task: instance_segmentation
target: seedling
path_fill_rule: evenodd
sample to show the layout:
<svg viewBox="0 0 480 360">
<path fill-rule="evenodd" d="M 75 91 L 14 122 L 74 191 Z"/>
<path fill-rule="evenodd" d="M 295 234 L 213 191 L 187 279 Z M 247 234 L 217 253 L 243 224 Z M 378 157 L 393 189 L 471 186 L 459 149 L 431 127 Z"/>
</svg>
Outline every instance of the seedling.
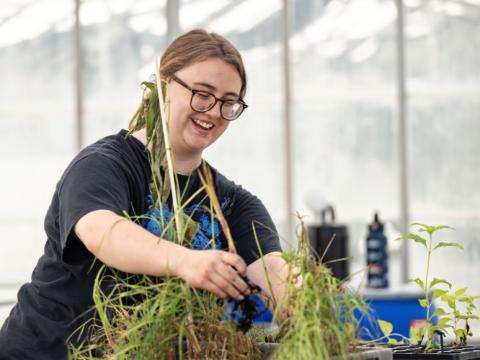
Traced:
<svg viewBox="0 0 480 360">
<path fill-rule="evenodd" d="M 438 331 L 445 333 L 447 329 L 451 327 L 450 323 L 452 320 L 444 309 L 438 308 L 432 312 L 433 302 L 438 299 L 447 294 L 452 285 L 449 281 L 439 278 L 435 278 L 431 279 L 430 275 L 431 259 L 432 253 L 440 248 L 451 247 L 455 247 L 463 250 L 462 246 L 455 242 L 438 242 L 434 241 L 433 236 L 437 231 L 445 229 L 453 229 L 447 225 L 432 226 L 415 222 L 410 226 L 416 226 L 420 232 L 426 233 L 427 237 L 425 238 L 417 234 L 410 233 L 402 236 L 398 239 L 405 239 L 412 240 L 425 248 L 426 252 L 426 271 L 424 279 L 417 277 L 408 281 L 415 282 L 423 290 L 424 297 L 418 301 L 422 307 L 426 309 L 425 326 L 413 331 L 412 332 L 411 342 L 418 345 L 425 342 L 425 350 L 429 352 L 432 348 Z M 434 326 L 433 319 L 438 316 L 438 322 Z M 438 288 L 438 286 L 444 287 L 444 289 Z"/>
<path fill-rule="evenodd" d="M 473 336 L 469 323 L 469 320 L 478 320 L 479 316 L 473 313 L 476 309 L 475 300 L 479 299 L 480 295 L 468 295 L 466 290 L 469 290 L 465 287 L 454 291 L 454 292 L 442 295 L 442 301 L 446 302 L 451 311 L 453 322 L 453 332 L 455 336 L 455 343 L 461 345 L 466 345 L 468 336 Z M 466 311 L 462 313 L 459 307 L 459 303 L 463 303 Z M 459 322 L 463 321 L 464 326 L 462 328 Z"/>
</svg>

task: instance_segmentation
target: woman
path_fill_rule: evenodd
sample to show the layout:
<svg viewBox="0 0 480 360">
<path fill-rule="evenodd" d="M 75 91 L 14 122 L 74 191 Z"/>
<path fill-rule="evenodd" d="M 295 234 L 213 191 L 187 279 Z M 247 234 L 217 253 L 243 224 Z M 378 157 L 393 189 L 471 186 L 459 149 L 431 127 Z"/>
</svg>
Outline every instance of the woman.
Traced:
<svg viewBox="0 0 480 360">
<path fill-rule="evenodd" d="M 259 200 L 212 168 L 216 191 L 229 226 L 239 255 L 224 251 L 226 245 L 222 234 L 213 234 L 216 246 L 211 245 L 212 232 L 202 225 L 206 217 L 199 196 L 183 210 L 200 224 L 191 242 L 193 249 L 181 246 L 169 241 L 158 241 L 159 229 L 152 229 L 149 220 L 140 224 L 124 219 L 125 210 L 129 215 L 148 214 L 151 219 L 159 210 L 152 207 L 152 197 L 149 190 L 151 172 L 148 157 L 146 130 L 142 129 L 128 136 L 126 129 L 115 135 L 104 138 L 82 150 L 70 164 L 57 185 L 45 222 L 45 229 L 48 237 L 44 254 L 40 259 L 32 275 L 32 281 L 22 286 L 18 295 L 18 302 L 0 331 L 0 359 L 59 359 L 67 357 L 66 340 L 73 331 L 92 317 L 92 293 L 94 279 L 102 263 L 123 272 L 161 276 L 167 275 L 180 277 L 193 287 L 210 291 L 223 298 L 242 299 L 249 291 L 244 275 L 268 292 L 262 264 L 252 230 L 252 222 L 265 225 L 255 227 L 265 261 L 272 274 L 281 274 L 284 262 L 275 254 L 281 250 L 273 231 L 274 226 L 268 213 Z M 195 29 L 179 37 L 167 48 L 161 60 L 161 78 L 168 83 L 171 143 L 175 167 L 182 190 L 188 196 L 201 186 L 197 171 L 202 161 L 202 152 L 222 135 L 231 121 L 239 117 L 246 106 L 243 100 L 246 90 L 246 75 L 240 55 L 230 42 L 217 34 Z M 273 296 L 282 294 L 280 276 L 273 284 Z M 161 213 L 171 215 L 172 209 L 167 207 Z"/>
</svg>

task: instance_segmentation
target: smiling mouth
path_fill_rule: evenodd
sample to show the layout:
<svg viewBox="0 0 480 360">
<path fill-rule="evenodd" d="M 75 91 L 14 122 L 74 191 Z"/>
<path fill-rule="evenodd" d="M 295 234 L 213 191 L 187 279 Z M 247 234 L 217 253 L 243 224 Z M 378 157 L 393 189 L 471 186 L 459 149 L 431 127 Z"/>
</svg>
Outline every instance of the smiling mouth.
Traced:
<svg viewBox="0 0 480 360">
<path fill-rule="evenodd" d="M 207 122 L 193 118 L 192 117 L 192 122 L 197 126 L 203 130 L 208 130 L 206 131 L 213 129 L 213 128 L 215 125 L 209 122 Z"/>
</svg>

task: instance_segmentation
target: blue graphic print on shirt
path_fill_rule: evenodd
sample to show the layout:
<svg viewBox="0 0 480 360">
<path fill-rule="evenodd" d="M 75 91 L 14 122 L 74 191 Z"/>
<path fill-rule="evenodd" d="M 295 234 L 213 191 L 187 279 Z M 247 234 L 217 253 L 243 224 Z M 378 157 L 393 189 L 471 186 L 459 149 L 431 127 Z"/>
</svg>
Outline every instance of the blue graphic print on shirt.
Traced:
<svg viewBox="0 0 480 360">
<path fill-rule="evenodd" d="M 184 213 L 189 216 L 199 219 L 197 232 L 191 241 L 191 248 L 196 250 L 217 249 L 221 249 L 222 245 L 220 237 L 220 227 L 217 219 L 212 219 L 209 211 L 199 204 L 195 204 L 191 206 L 184 208 Z M 153 234 L 158 235 L 162 234 L 163 228 L 161 219 L 163 214 L 164 224 L 169 224 L 172 218 L 173 213 L 167 205 L 164 206 L 161 213 L 159 207 L 152 207 L 154 200 L 150 193 L 146 198 L 146 202 L 149 209 L 145 214 L 141 221 L 141 225 Z M 262 300 L 255 294 L 254 299 L 257 304 L 257 313 L 253 322 L 272 322 L 272 315 Z M 231 318 L 237 321 L 240 315 L 239 311 L 233 311 L 235 300 L 230 299 L 227 312 L 225 319 Z M 169 240 L 173 240 L 174 233 L 171 225 L 162 238 Z M 222 211 L 226 209 L 230 203 L 230 198 L 225 198 L 221 205 Z"/>
<path fill-rule="evenodd" d="M 217 218 L 212 219 L 209 211 L 200 204 L 194 204 L 183 209 L 185 215 L 190 216 L 196 220 L 198 224 L 198 229 L 191 241 L 191 248 L 196 250 L 213 249 L 221 249 L 223 244 L 220 238 L 221 230 Z M 146 198 L 146 202 L 149 208 L 142 219 L 140 224 L 147 230 L 156 235 L 161 235 L 164 225 L 170 223 L 174 214 L 172 210 L 165 204 L 161 211 L 159 207 L 152 207 L 154 200 L 150 193 Z M 173 240 L 174 234 L 174 229 L 170 226 L 162 236 L 168 240 Z M 226 209 L 230 203 L 229 198 L 225 198 L 221 205 L 222 211 Z M 163 223 L 161 220 L 163 217 Z"/>
</svg>

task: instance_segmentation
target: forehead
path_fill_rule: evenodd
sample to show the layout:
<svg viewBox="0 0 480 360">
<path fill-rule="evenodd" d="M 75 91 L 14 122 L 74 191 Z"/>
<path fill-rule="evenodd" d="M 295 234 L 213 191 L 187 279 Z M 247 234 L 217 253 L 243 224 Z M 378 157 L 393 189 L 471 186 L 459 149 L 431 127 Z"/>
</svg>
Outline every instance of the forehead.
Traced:
<svg viewBox="0 0 480 360">
<path fill-rule="evenodd" d="M 239 74 L 235 67 L 221 59 L 215 58 L 193 63 L 177 72 L 176 74 L 183 80 L 188 82 L 191 87 L 196 83 L 202 83 L 210 85 L 221 93 L 234 92 L 238 95 L 240 93 L 242 82 Z"/>
</svg>

